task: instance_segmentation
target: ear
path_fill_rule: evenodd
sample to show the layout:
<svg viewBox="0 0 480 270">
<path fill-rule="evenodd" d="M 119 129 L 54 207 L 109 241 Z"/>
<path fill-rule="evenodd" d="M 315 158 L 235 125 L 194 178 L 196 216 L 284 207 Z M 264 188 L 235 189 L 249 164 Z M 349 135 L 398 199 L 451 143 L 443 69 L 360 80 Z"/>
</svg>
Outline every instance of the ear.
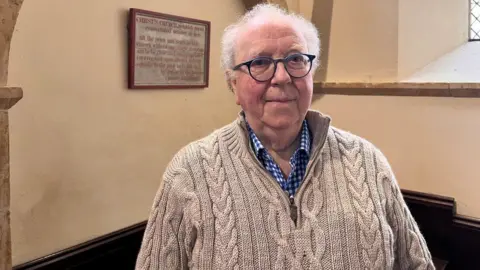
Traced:
<svg viewBox="0 0 480 270">
<path fill-rule="evenodd" d="M 227 78 L 227 82 L 228 86 L 233 93 L 234 93 L 237 106 L 238 105 L 240 105 L 239 100 L 239 98 L 237 88 L 237 80 L 236 76 L 235 76 L 229 71 L 228 70 L 225 74 Z"/>
<path fill-rule="evenodd" d="M 237 80 L 234 76 L 230 78 L 230 82 L 229 82 L 231 89 L 235 96 L 235 100 L 237 105 L 240 105 L 239 95 L 237 85 Z"/>
</svg>

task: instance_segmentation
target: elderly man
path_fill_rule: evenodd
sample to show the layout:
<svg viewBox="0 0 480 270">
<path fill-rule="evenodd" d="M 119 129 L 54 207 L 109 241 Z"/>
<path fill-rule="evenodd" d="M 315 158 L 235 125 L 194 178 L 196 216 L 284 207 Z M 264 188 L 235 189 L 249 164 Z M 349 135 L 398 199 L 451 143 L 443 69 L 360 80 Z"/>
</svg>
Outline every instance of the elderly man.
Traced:
<svg viewBox="0 0 480 270">
<path fill-rule="evenodd" d="M 313 74 L 317 66 L 320 44 L 316 28 L 309 22 L 271 5 L 261 4 L 251 10 L 235 24 L 228 27 L 224 33 L 222 57 L 228 84 L 242 110 L 235 121 L 204 138 L 189 144 L 176 154 L 168 166 L 154 202 L 137 261 L 137 269 L 415 269 L 434 269 L 430 253 L 422 236 L 404 201 L 387 160 L 378 149 L 364 139 L 331 126 L 329 118 L 309 108 L 312 98 Z"/>
</svg>

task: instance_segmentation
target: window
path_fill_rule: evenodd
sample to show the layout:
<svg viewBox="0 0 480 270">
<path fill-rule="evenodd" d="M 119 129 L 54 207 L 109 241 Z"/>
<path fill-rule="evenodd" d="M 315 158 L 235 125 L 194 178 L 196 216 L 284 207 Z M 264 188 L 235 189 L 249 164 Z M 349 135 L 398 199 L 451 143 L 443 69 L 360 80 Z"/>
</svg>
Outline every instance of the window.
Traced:
<svg viewBox="0 0 480 270">
<path fill-rule="evenodd" d="M 480 0 L 470 0 L 470 40 L 473 41 L 480 41 Z"/>
</svg>

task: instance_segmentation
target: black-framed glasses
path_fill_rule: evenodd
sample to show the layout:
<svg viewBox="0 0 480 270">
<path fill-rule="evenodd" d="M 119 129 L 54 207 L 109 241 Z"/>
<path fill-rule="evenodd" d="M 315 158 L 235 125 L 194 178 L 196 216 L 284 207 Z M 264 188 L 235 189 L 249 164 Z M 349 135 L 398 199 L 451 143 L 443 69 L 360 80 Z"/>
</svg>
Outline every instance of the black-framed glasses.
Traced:
<svg viewBox="0 0 480 270">
<path fill-rule="evenodd" d="M 300 53 L 296 53 L 288 56 L 286 58 L 274 59 L 270 57 L 258 57 L 246 62 L 236 65 L 232 70 L 237 70 L 244 65 L 248 67 L 249 75 L 255 80 L 261 82 L 269 81 L 274 77 L 277 67 L 278 62 L 282 62 L 288 74 L 293 78 L 301 78 L 307 75 L 310 71 L 312 67 L 312 63 L 316 56 L 314 55 Z"/>
</svg>

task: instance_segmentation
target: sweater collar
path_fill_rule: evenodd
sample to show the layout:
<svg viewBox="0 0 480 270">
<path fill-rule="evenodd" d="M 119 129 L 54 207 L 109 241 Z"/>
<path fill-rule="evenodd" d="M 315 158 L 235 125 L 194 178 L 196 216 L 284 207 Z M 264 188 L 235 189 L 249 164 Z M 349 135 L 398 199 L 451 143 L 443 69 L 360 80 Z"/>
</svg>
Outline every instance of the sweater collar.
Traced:
<svg viewBox="0 0 480 270">
<path fill-rule="evenodd" d="M 315 110 L 309 109 L 305 118 L 309 130 L 311 135 L 310 141 L 311 145 L 310 149 L 310 155 L 311 155 L 320 150 L 323 146 L 327 136 L 330 125 L 331 119 L 329 116 L 324 115 L 320 112 Z M 242 139 L 245 145 L 250 146 L 249 148 L 255 156 L 255 151 L 249 142 L 249 135 L 248 130 L 247 123 L 244 112 L 240 111 L 237 118 L 236 122 L 240 127 L 243 134 Z"/>
<path fill-rule="evenodd" d="M 310 136 L 310 132 L 308 128 L 307 120 L 303 120 L 303 121 L 300 133 L 300 142 L 298 150 L 299 150 L 303 151 L 309 158 L 310 152 L 310 147 L 311 143 Z M 248 123 L 248 121 L 246 121 L 246 125 L 249 137 L 252 143 L 253 149 L 257 157 L 261 155 L 263 150 L 265 150 L 265 148 L 258 137 L 257 137 L 255 133 Z"/>
</svg>

